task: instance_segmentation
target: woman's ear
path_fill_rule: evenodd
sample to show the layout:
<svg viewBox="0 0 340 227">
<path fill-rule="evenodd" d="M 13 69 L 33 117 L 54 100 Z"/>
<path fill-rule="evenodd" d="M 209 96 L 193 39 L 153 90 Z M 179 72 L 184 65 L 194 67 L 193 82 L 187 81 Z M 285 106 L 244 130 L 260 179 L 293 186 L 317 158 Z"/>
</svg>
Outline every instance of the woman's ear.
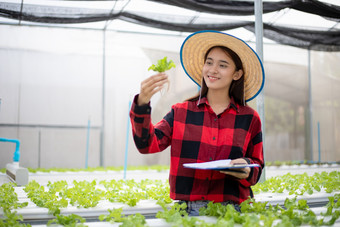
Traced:
<svg viewBox="0 0 340 227">
<path fill-rule="evenodd" d="M 236 70 L 233 76 L 233 80 L 237 80 L 241 78 L 243 74 L 243 70 L 241 69 L 237 71 Z"/>
</svg>

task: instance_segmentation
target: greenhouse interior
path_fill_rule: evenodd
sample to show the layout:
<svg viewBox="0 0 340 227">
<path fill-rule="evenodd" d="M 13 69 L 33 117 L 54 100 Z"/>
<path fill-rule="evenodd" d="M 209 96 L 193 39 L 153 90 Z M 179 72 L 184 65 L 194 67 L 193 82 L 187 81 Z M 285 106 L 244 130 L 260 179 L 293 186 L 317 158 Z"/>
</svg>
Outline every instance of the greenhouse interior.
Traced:
<svg viewBox="0 0 340 227">
<path fill-rule="evenodd" d="M 4 0 L 0 2 L 0 206 L 0 226 L 175 226 L 340 226 L 340 12 L 340 0 L 183 0 L 179 1 L 163 0 Z M 264 166 L 260 180 L 249 189 L 254 195 L 240 204 L 240 213 L 231 205 L 225 206 L 211 202 L 200 210 L 200 216 L 188 216 L 186 204 L 170 197 L 169 173 L 171 161 L 171 147 L 154 154 L 141 154 L 136 147 L 130 119 L 130 111 L 135 96 L 140 93 L 141 83 L 155 73 L 148 68 L 165 56 L 177 65 L 166 72 L 169 79 L 167 86 L 151 98 L 151 117 L 153 125 L 162 120 L 175 103 L 180 103 L 200 92 L 200 88 L 187 75 L 181 64 L 180 51 L 183 43 L 190 34 L 204 30 L 224 32 L 241 39 L 256 51 L 263 64 L 265 77 L 263 89 L 258 96 L 246 104 L 259 113 L 262 124 Z"/>
</svg>

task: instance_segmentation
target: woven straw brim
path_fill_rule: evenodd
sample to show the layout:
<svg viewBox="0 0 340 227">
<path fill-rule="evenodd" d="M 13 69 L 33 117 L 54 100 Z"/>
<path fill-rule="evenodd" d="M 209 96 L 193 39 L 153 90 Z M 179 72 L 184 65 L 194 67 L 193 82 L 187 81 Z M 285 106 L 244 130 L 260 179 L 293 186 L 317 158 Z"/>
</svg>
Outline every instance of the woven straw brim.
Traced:
<svg viewBox="0 0 340 227">
<path fill-rule="evenodd" d="M 201 31 L 192 34 L 183 42 L 180 55 L 183 68 L 188 76 L 201 87 L 202 75 L 202 70 L 204 63 L 204 56 L 209 49 L 214 46 L 225 46 L 234 51 L 240 58 L 243 64 L 244 78 L 244 84 L 245 100 L 249 101 L 256 97 L 258 93 L 262 90 L 264 83 L 264 72 L 262 63 L 254 50 L 243 41 L 235 37 L 222 32 L 212 31 Z"/>
</svg>

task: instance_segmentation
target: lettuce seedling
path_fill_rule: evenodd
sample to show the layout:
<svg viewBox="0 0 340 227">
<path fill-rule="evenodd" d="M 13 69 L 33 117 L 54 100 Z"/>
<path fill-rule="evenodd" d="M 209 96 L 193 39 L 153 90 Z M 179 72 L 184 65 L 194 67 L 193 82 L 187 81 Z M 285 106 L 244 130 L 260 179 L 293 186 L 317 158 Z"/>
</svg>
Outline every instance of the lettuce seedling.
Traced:
<svg viewBox="0 0 340 227">
<path fill-rule="evenodd" d="M 152 70 L 156 72 L 157 72 L 161 73 L 176 67 L 175 63 L 171 60 L 168 61 L 166 56 L 162 59 L 158 60 L 157 65 L 151 65 L 148 69 L 149 71 Z M 167 89 L 168 92 L 170 86 L 170 82 L 168 79 L 167 81 L 168 84 Z M 162 91 L 161 92 L 162 94 Z"/>
<path fill-rule="evenodd" d="M 167 57 L 163 57 L 165 58 L 158 60 L 157 65 L 152 64 L 148 69 L 149 71 L 152 70 L 156 72 L 164 72 L 171 69 L 171 68 L 175 68 L 176 67 L 175 63 L 171 60 L 169 60 L 168 62 Z"/>
</svg>

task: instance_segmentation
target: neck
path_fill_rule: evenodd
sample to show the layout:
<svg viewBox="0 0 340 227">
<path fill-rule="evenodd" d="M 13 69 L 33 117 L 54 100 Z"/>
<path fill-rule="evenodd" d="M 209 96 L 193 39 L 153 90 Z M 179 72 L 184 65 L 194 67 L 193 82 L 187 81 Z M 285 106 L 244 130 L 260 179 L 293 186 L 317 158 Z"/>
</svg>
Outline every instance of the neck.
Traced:
<svg viewBox="0 0 340 227">
<path fill-rule="evenodd" d="M 229 94 L 224 91 L 222 91 L 208 90 L 207 97 L 209 104 L 216 114 L 220 114 L 221 113 L 228 107 L 230 103 L 230 99 Z"/>
<path fill-rule="evenodd" d="M 208 89 L 207 96 L 207 97 L 209 104 L 224 104 L 229 105 L 230 101 L 230 98 L 228 92 L 223 91 L 209 90 Z"/>
</svg>

